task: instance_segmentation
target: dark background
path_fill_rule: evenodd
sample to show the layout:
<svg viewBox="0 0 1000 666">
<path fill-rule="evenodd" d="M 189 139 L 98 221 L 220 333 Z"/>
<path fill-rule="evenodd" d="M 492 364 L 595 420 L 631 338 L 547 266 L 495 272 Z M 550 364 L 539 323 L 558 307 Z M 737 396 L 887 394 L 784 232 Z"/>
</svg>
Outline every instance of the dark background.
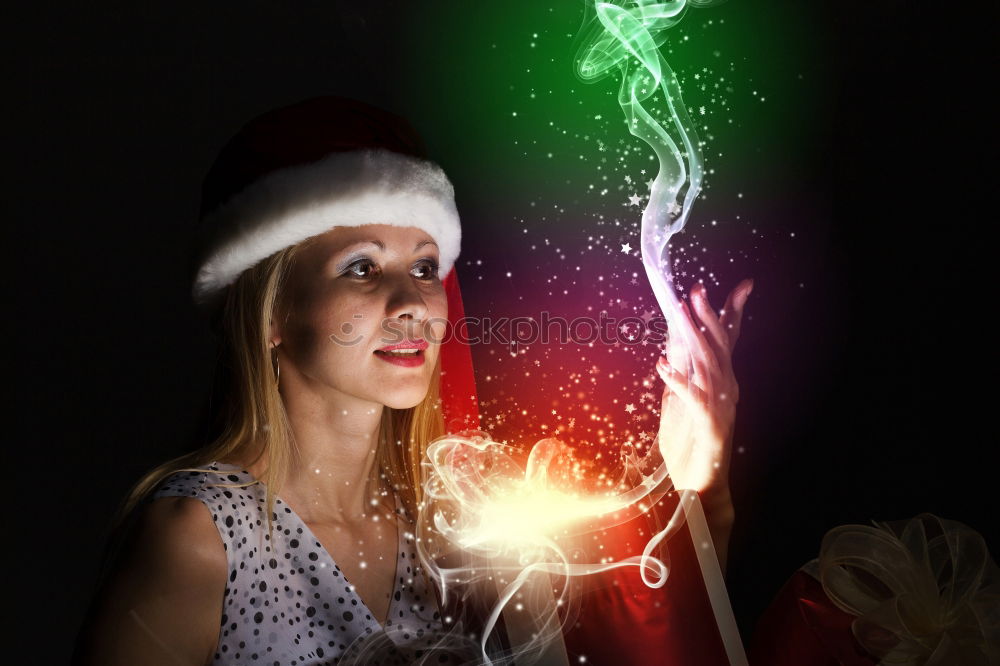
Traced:
<svg viewBox="0 0 1000 666">
<path fill-rule="evenodd" d="M 10 417 L 15 429 L 7 443 L 16 527 L 8 532 L 10 610 L 16 611 L 12 634 L 32 661 L 64 662 L 91 596 L 110 516 L 129 485 L 154 464 L 192 448 L 197 414 L 208 395 L 214 352 L 208 329 L 189 304 L 186 261 L 202 176 L 224 141 L 247 119 L 269 108 L 324 92 L 354 95 L 409 116 L 420 112 L 395 92 L 394 73 L 404 71 L 407 54 L 393 49 L 393 40 L 409 20 L 402 3 L 374 3 L 366 9 L 339 2 L 284 4 L 252 1 L 238 5 L 163 3 L 155 8 L 126 3 L 57 8 L 35 3 L 7 22 L 5 234 Z M 745 331 L 736 365 L 743 395 L 736 437 L 748 453 L 734 461 L 732 480 L 738 517 L 729 554 L 728 585 L 745 641 L 757 618 L 789 575 L 816 554 L 822 534 L 838 524 L 907 518 L 924 511 L 964 522 L 982 533 L 995 553 L 1000 533 L 993 513 L 995 362 L 992 339 L 996 292 L 987 276 L 994 265 L 986 238 L 994 219 L 985 204 L 993 171 L 991 111 L 984 101 L 994 78 L 976 17 L 927 3 L 878 1 L 863 6 L 818 6 L 810 29 L 827 46 L 816 66 L 832 73 L 829 112 L 817 118 L 815 159 L 767 194 L 785 200 L 784 214 L 801 213 L 804 241 L 786 261 L 796 273 L 762 267 L 750 305 L 760 309 Z M 504 174 L 451 169 L 475 145 L 451 136 L 438 142 L 440 161 L 455 183 L 464 220 L 491 219 L 483 182 Z M 490 259 L 512 247 L 499 224 L 466 224 L 462 255 Z M 466 312 L 486 314 L 492 302 L 487 292 L 465 280 Z M 812 289 L 792 299 L 780 280 L 805 281 Z M 425 12 L 459 11 L 463 3 L 426 3 Z"/>
</svg>

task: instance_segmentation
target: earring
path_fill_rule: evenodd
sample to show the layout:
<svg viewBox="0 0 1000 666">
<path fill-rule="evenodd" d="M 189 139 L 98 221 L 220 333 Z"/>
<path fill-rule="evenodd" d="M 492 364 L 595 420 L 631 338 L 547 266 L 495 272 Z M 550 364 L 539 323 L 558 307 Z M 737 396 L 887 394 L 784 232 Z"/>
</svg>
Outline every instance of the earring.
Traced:
<svg viewBox="0 0 1000 666">
<path fill-rule="evenodd" d="M 278 345 L 272 343 L 272 360 L 273 370 L 275 374 L 275 385 L 279 387 L 280 373 L 280 366 L 278 360 Z"/>
</svg>

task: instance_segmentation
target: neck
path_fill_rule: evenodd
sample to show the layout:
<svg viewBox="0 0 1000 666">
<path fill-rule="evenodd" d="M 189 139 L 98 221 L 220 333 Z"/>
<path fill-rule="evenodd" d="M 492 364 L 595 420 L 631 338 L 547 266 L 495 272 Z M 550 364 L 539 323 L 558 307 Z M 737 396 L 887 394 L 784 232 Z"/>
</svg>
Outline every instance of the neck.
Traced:
<svg viewBox="0 0 1000 666">
<path fill-rule="evenodd" d="M 299 382 L 282 374 L 282 396 L 294 438 L 288 472 L 281 485 L 280 493 L 283 500 L 289 503 L 300 517 L 308 523 L 347 524 L 363 521 L 385 504 L 378 494 L 377 484 L 368 484 L 374 467 L 380 425 L 384 406 L 324 387 L 322 391 L 310 389 Z M 262 457 L 250 470 L 256 479 L 268 462 Z"/>
</svg>

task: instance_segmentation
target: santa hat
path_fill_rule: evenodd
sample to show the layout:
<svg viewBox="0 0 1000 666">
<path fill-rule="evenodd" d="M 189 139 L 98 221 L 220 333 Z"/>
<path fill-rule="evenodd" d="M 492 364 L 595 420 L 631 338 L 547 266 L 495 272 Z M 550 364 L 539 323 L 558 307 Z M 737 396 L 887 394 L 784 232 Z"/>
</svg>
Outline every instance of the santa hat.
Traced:
<svg viewBox="0 0 1000 666">
<path fill-rule="evenodd" d="M 465 315 L 455 265 L 460 250 L 461 230 L 452 184 L 440 166 L 429 160 L 424 142 L 409 122 L 397 115 L 357 100 L 331 96 L 310 99 L 263 114 L 249 122 L 226 144 L 205 178 L 196 244 L 192 295 L 198 307 L 217 314 L 227 288 L 245 271 L 276 252 L 336 227 L 381 224 L 420 228 L 429 234 L 439 246 L 439 270 L 448 298 L 450 333 Z M 479 425 L 470 350 L 452 333 L 441 346 L 442 396 L 446 426 L 450 432 Z"/>
</svg>

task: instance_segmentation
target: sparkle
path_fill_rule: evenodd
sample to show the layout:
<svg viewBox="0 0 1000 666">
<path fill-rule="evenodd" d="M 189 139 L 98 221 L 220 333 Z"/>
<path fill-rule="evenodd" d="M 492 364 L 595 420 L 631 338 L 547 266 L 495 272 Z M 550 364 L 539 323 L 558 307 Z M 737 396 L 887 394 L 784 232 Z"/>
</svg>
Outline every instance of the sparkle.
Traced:
<svg viewBox="0 0 1000 666">
<path fill-rule="evenodd" d="M 663 84 L 668 107 L 643 109 L 648 113 L 639 114 L 647 131 L 632 130 L 632 134 L 655 148 L 652 155 L 617 138 L 608 137 L 604 142 L 593 134 L 607 134 L 611 122 L 596 124 L 587 129 L 592 135 L 575 135 L 581 139 L 597 145 L 595 172 L 574 183 L 588 197 L 617 209 L 618 214 L 594 216 L 605 232 L 589 237 L 580 252 L 603 250 L 608 257 L 614 244 L 619 244 L 621 253 L 630 254 L 629 265 L 632 258 L 641 258 L 647 270 L 646 276 L 654 279 L 654 301 L 649 294 L 618 291 L 624 284 L 639 285 L 643 279 L 638 275 L 611 265 L 604 276 L 598 276 L 594 282 L 599 288 L 599 298 L 585 307 L 589 311 L 601 310 L 603 316 L 616 308 L 642 316 L 627 326 L 619 324 L 621 335 L 613 348 L 626 347 L 622 352 L 631 352 L 639 362 L 642 356 L 656 357 L 656 349 L 661 343 L 642 340 L 643 348 L 625 342 L 638 342 L 654 318 L 676 314 L 670 306 L 675 301 L 659 303 L 662 295 L 674 291 L 674 275 L 679 280 L 691 275 L 700 281 L 715 283 L 715 276 L 706 268 L 696 270 L 700 262 L 695 254 L 705 252 L 702 241 L 694 235 L 674 237 L 670 254 L 666 251 L 673 235 L 682 230 L 701 188 L 700 165 L 703 143 L 694 132 L 694 127 L 707 129 L 706 123 L 723 111 L 729 112 L 724 101 L 710 93 L 705 106 L 688 107 L 680 97 L 680 83 L 675 75 Z M 589 519 L 598 511 L 608 512 L 604 505 L 587 506 L 587 501 L 598 498 L 575 494 L 581 486 L 569 471 L 564 479 L 561 474 L 567 462 L 566 454 L 557 450 L 549 450 L 550 456 L 532 453 L 536 459 L 523 480 L 517 475 L 509 479 L 505 475 L 508 465 L 476 465 L 476 457 L 486 452 L 475 447 L 462 447 L 460 456 L 443 455 L 451 450 L 444 447 L 440 459 L 430 456 L 431 461 L 440 460 L 443 479 L 461 489 L 466 472 L 476 478 L 476 489 L 484 486 L 477 480 L 488 474 L 498 478 L 496 488 L 483 498 L 475 497 L 468 506 L 462 501 L 461 511 L 447 516 L 449 522 L 454 521 L 456 531 L 470 546 L 481 544 L 492 549 L 497 544 L 530 552 L 541 542 L 563 532 L 566 525 L 579 521 L 581 517 Z M 495 397 L 481 406 L 493 405 L 497 413 L 490 416 L 482 425 L 487 431 L 500 426 L 514 427 L 513 421 L 530 420 L 532 426 L 553 436 L 542 441 L 558 440 L 562 434 L 571 434 L 578 419 L 583 425 L 581 439 L 588 436 L 587 428 L 595 427 L 597 443 L 608 444 L 625 439 L 631 447 L 630 455 L 635 451 L 656 451 L 660 440 L 655 424 L 660 398 L 655 372 L 610 372 L 596 365 L 588 372 L 587 367 L 592 359 L 579 354 L 579 371 L 557 379 L 543 372 L 545 368 L 538 358 L 528 358 L 511 371 L 523 372 L 523 377 L 539 376 L 563 384 L 558 387 L 559 395 L 552 395 L 551 400 L 532 402 L 524 396 L 501 397 L 502 406 Z M 600 62 L 602 67 L 617 64 L 608 58 L 618 58 L 629 63 L 630 79 L 621 83 L 632 90 L 655 90 L 661 80 L 653 82 L 638 60 L 633 61 L 627 49 L 606 49 L 603 37 L 590 45 L 586 59 L 577 59 L 577 66 L 589 79 L 594 71 L 589 63 Z M 637 403 L 627 403 L 627 397 L 614 399 L 614 408 L 607 409 L 603 406 L 586 404 L 587 382 L 596 386 L 602 381 L 618 384 L 614 388 L 622 393 L 631 392 L 629 384 L 641 394 Z M 593 273 L 581 277 L 580 266 L 575 266 L 577 272 L 568 274 L 582 281 L 572 281 L 572 287 L 563 281 L 564 276 L 537 276 L 539 283 L 547 279 L 548 286 L 540 288 L 551 296 L 561 290 L 565 296 L 589 287 L 582 279 L 593 280 Z M 607 497 L 602 493 L 599 498 L 614 508 L 614 498 L 619 498 L 627 483 L 614 480 L 603 474 L 597 480 L 608 487 Z M 549 240 L 533 234 L 528 243 L 537 261 L 546 261 L 542 257 L 551 251 Z M 673 142 L 657 144 L 642 137 L 664 138 L 659 126 L 646 127 L 649 116 L 658 120 L 664 129 L 676 135 Z M 641 212 L 644 206 L 651 206 L 641 222 L 642 239 L 639 248 L 634 248 L 628 243 L 620 244 L 620 237 L 638 238 L 640 223 L 636 210 Z M 533 209 L 551 216 L 554 222 L 565 212 L 559 203 L 550 206 L 548 202 Z M 600 551 L 608 555 L 600 561 L 604 564 L 616 563 L 617 559 L 595 543 L 595 556 L 600 558 Z M 490 368 L 495 371 L 485 379 L 495 385 L 502 376 L 498 369 Z M 637 160 L 648 160 L 651 174 L 644 168 L 636 175 Z M 526 353 L 539 355 L 549 361 L 548 349 L 534 349 Z M 657 155 L 663 160 L 666 155 L 668 165 L 662 164 L 655 181 Z M 528 611 L 515 597 L 509 601 L 520 611 Z M 578 654 L 572 661 L 588 664 L 589 658 Z M 715 75 L 702 74 L 693 76 L 695 81 L 707 80 Z M 537 157 L 551 159 L 553 154 L 537 150 Z M 600 465 L 601 453 L 586 456 Z M 525 354 L 526 350 L 509 354 L 517 360 Z M 650 54 L 659 39 L 648 40 Z M 567 259 L 557 248 L 553 259 Z M 576 406 L 582 411 L 575 420 L 571 415 Z M 613 422 L 617 419 L 628 422 L 626 429 Z M 614 6 L 603 3 L 596 3 L 598 10 Z M 633 110 L 640 109 L 639 100 L 633 98 Z M 621 417 L 616 408 L 623 408 L 629 417 Z M 593 343 L 588 343 L 591 355 L 597 352 Z M 502 278 L 506 269 L 496 271 L 495 276 Z M 507 354 L 500 353 L 496 359 L 506 361 Z M 590 114 L 597 122 L 603 120 L 602 116 Z M 516 472 L 518 467 L 511 462 L 509 469 Z M 689 150 L 682 151 L 677 147 L 681 143 Z M 446 617 L 445 624 L 452 624 L 452 617 Z M 654 198 L 651 192 L 655 185 L 658 190 Z M 574 552 L 571 559 L 576 560 L 581 556 Z M 614 452 L 610 450 L 605 453 L 605 460 Z M 453 461 L 459 463 L 457 470 L 451 466 Z M 545 506 L 546 512 L 539 512 L 538 506 Z M 629 207 L 629 212 L 620 211 L 620 207 Z M 626 129 L 630 116 L 626 113 L 625 121 Z M 477 277 L 481 280 L 489 278 L 489 274 Z M 532 35 L 531 43 L 538 39 L 537 35 Z M 648 189 L 640 195 L 644 183 Z M 627 502 L 634 503 L 634 498 L 630 495 Z M 586 562 L 594 562 L 588 553 Z M 540 202 L 530 201 L 532 208 Z M 548 484 L 553 478 L 560 483 Z M 566 134 L 566 130 L 558 128 L 559 133 Z M 652 27 L 644 23 L 644 27 L 651 31 Z M 568 292 L 557 287 L 569 287 Z M 569 260 L 576 264 L 576 256 Z M 507 271 L 508 280 L 513 276 Z M 639 257 L 644 253 L 650 257 Z"/>
</svg>

